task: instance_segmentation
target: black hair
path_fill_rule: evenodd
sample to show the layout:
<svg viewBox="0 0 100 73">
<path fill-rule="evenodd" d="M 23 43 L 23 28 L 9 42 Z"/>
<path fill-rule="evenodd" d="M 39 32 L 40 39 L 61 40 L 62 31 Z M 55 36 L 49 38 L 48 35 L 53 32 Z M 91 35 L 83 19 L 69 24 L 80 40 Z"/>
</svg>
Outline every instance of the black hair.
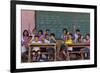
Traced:
<svg viewBox="0 0 100 73">
<path fill-rule="evenodd" d="M 36 35 L 33 37 L 37 37 L 40 38 L 38 37 L 40 36 Z"/>
<path fill-rule="evenodd" d="M 43 30 L 39 30 L 38 33 L 41 32 L 42 36 L 43 34 Z"/>
<path fill-rule="evenodd" d="M 73 36 L 72 32 L 71 34 L 70 32 L 69 35 Z"/>
<path fill-rule="evenodd" d="M 31 38 L 32 38 L 32 36 L 28 36 Z"/>
<path fill-rule="evenodd" d="M 87 32 L 86 36 L 90 36 L 89 32 L 88 34 Z"/>
<path fill-rule="evenodd" d="M 56 34 L 52 33 L 49 35 L 55 37 L 55 35 Z"/>
<path fill-rule="evenodd" d="M 46 31 L 51 31 L 48 29 L 46 29 Z"/>
<path fill-rule="evenodd" d="M 80 32 L 80 30 L 78 29 L 76 29 L 76 32 Z"/>
<path fill-rule="evenodd" d="M 63 28 L 63 33 L 65 30 L 67 34 L 68 31 L 67 28 Z"/>
<path fill-rule="evenodd" d="M 23 32 L 23 37 L 24 36 L 26 35 L 24 33 L 27 32 L 27 36 L 29 36 L 29 34 L 28 30 L 25 29 Z"/>
</svg>

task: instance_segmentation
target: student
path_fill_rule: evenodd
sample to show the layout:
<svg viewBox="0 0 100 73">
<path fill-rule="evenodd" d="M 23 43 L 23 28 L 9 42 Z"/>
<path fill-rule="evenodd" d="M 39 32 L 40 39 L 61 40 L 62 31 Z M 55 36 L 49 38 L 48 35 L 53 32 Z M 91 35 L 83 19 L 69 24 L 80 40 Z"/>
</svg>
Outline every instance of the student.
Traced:
<svg viewBox="0 0 100 73">
<path fill-rule="evenodd" d="M 32 61 L 38 61 L 38 60 L 40 57 L 41 51 L 40 53 L 40 48 L 38 47 L 33 47 L 32 52 Z M 31 42 L 35 44 L 38 43 L 36 44 L 41 43 L 43 42 L 39 41 L 39 36 L 37 35 L 35 35 L 34 40 Z M 34 60 L 34 58 L 35 58 L 35 59 Z"/>
<path fill-rule="evenodd" d="M 85 59 L 89 59 L 90 57 L 90 46 L 88 46 L 84 48 L 83 51 L 84 53 L 85 51 L 84 57 Z M 84 43 L 91 45 L 90 44 L 90 34 L 88 32 L 85 36 Z"/>
<path fill-rule="evenodd" d="M 60 55 L 59 60 L 67 60 L 67 55 L 66 55 L 68 47 L 67 46 L 64 42 L 63 40 L 59 51 L 59 57 Z"/>
<path fill-rule="evenodd" d="M 29 39 L 29 35 L 28 30 L 25 30 L 23 31 L 22 42 L 21 55 L 22 59 L 21 57 L 22 61 L 22 62 L 26 62 L 27 61 L 26 54 L 27 56 L 28 47 Z"/>
<path fill-rule="evenodd" d="M 52 33 L 50 35 L 50 43 L 56 43 L 56 40 L 55 35 L 56 34 Z"/>
<path fill-rule="evenodd" d="M 49 61 L 53 61 L 54 59 L 54 51 L 55 53 L 54 48 L 49 48 L 47 49 L 48 55 L 48 57 Z M 50 36 L 50 43 L 52 43 L 56 44 L 55 34 L 53 33 L 51 33 Z"/>
<path fill-rule="evenodd" d="M 33 29 L 31 33 L 32 39 L 30 41 L 31 43 L 34 39 L 35 35 L 37 35 L 37 30 L 35 29 Z"/>
<path fill-rule="evenodd" d="M 67 39 L 65 40 L 65 44 L 72 44 L 73 42 L 72 38 L 72 34 L 70 32 L 67 36 Z"/>
<path fill-rule="evenodd" d="M 42 39 L 44 36 L 43 31 L 41 30 L 38 31 L 39 41 L 42 41 Z"/>
<path fill-rule="evenodd" d="M 49 44 L 50 42 L 49 36 L 50 35 L 46 34 L 45 35 L 42 39 L 42 43 L 46 43 Z"/>
<path fill-rule="evenodd" d="M 76 33 L 74 34 L 75 40 L 74 38 L 74 43 L 83 43 L 83 36 L 81 34 L 79 29 L 76 29 Z M 74 47 L 73 50 L 73 51 L 77 51 L 77 52 L 81 51 L 82 48 L 78 47 Z M 77 54 L 77 56 L 78 56 L 78 55 Z"/>
<path fill-rule="evenodd" d="M 27 46 L 28 42 L 29 34 L 27 30 L 24 30 L 22 38 L 22 45 L 23 45 Z"/>
<path fill-rule="evenodd" d="M 77 43 L 78 42 L 78 38 L 80 34 L 80 30 L 78 29 L 76 29 L 76 31 L 74 35 L 74 43 Z"/>
<path fill-rule="evenodd" d="M 50 35 L 50 30 L 48 29 L 46 29 L 45 34 L 46 36 L 46 34 L 49 35 Z"/>
<path fill-rule="evenodd" d="M 37 33 L 36 29 L 33 29 L 32 32 L 31 37 L 32 35 L 32 40 L 34 40 L 34 37 Z"/>
<path fill-rule="evenodd" d="M 65 43 L 66 45 L 73 44 L 72 35 L 70 32 L 67 36 L 67 40 L 66 38 Z M 73 50 L 72 47 L 68 47 L 68 51 L 72 51 Z"/>
<path fill-rule="evenodd" d="M 66 28 L 63 29 L 63 34 L 61 35 L 61 39 L 66 40 L 67 38 L 67 34 L 68 32 Z"/>
<path fill-rule="evenodd" d="M 82 35 L 80 34 L 79 34 L 77 39 L 77 43 L 82 43 L 83 41 Z"/>
</svg>

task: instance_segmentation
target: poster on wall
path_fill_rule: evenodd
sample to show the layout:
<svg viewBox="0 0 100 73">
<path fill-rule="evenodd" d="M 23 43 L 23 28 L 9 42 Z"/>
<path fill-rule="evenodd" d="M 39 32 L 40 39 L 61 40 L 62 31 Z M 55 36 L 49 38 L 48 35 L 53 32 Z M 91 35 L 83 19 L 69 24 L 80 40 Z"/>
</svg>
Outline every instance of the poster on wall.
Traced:
<svg viewBox="0 0 100 73">
<path fill-rule="evenodd" d="M 97 65 L 97 20 L 97 7 L 92 5 L 84 5 L 72 4 L 52 3 L 41 2 L 25 1 L 11 1 L 11 72 L 17 72 L 36 71 L 50 70 L 67 69 L 81 68 L 96 67 Z"/>
</svg>

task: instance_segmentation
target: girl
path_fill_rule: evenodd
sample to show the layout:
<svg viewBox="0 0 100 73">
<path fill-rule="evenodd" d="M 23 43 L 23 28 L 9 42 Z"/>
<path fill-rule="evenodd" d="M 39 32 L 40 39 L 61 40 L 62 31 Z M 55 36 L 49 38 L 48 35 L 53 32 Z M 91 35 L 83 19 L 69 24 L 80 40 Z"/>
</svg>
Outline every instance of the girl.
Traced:
<svg viewBox="0 0 100 73">
<path fill-rule="evenodd" d="M 38 31 L 39 41 L 42 41 L 43 36 L 44 38 L 43 31 L 41 30 Z"/>
<path fill-rule="evenodd" d="M 63 29 L 63 34 L 61 35 L 61 39 L 66 40 L 67 38 L 67 36 L 68 32 L 66 28 Z"/>
<path fill-rule="evenodd" d="M 84 48 L 83 51 L 85 53 L 84 56 L 85 59 L 89 59 L 90 57 L 90 46 L 88 46 Z M 88 32 L 85 36 L 84 44 L 85 43 L 90 45 L 90 34 Z"/>
<path fill-rule="evenodd" d="M 29 37 L 29 35 L 28 30 L 24 30 L 22 38 L 22 47 L 21 51 L 22 57 L 21 55 L 22 59 L 22 63 L 23 62 L 27 61 L 26 54 L 28 50 Z"/>
</svg>

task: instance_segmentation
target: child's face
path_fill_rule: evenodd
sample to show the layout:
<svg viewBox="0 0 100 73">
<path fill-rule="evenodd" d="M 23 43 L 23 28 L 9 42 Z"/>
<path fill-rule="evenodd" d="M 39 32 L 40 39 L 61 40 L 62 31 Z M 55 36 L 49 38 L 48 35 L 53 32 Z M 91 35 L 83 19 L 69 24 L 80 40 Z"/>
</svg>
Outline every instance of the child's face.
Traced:
<svg viewBox="0 0 100 73">
<path fill-rule="evenodd" d="M 49 35 L 48 35 L 44 38 L 49 39 Z"/>
<path fill-rule="evenodd" d="M 64 29 L 63 34 L 66 34 L 66 31 Z"/>
<path fill-rule="evenodd" d="M 67 39 L 72 39 L 72 37 L 69 33 L 69 35 L 67 35 Z"/>
<path fill-rule="evenodd" d="M 39 38 L 37 36 L 36 38 L 35 36 L 35 40 L 37 43 Z"/>
<path fill-rule="evenodd" d="M 24 35 L 27 36 L 28 32 L 26 31 L 25 30 Z"/>
<path fill-rule="evenodd" d="M 33 57 L 35 54 L 35 52 L 32 52 Z"/>
<path fill-rule="evenodd" d="M 80 32 L 78 31 L 75 33 L 80 34 Z"/>
<path fill-rule="evenodd" d="M 70 36 L 69 34 L 69 38 L 72 38 L 71 34 Z"/>
<path fill-rule="evenodd" d="M 41 35 L 41 32 L 39 32 L 39 35 Z"/>
<path fill-rule="evenodd" d="M 50 33 L 48 32 L 50 31 L 46 31 L 46 34 Z"/>
<path fill-rule="evenodd" d="M 89 37 L 87 34 L 86 39 L 90 39 L 90 35 Z"/>
<path fill-rule="evenodd" d="M 54 39 L 54 36 L 51 35 L 51 39 Z"/>
<path fill-rule="evenodd" d="M 83 42 L 87 42 L 86 41 L 84 37 Z"/>
</svg>

